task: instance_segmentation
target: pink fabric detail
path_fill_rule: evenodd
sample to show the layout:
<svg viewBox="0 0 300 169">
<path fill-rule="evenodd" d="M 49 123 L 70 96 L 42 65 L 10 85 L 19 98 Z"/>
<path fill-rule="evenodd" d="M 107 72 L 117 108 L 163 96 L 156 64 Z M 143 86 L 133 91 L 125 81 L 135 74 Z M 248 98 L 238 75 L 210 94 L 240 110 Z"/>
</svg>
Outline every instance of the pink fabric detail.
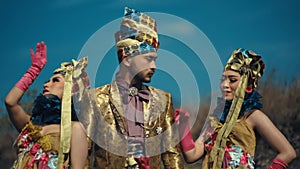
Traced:
<svg viewBox="0 0 300 169">
<path fill-rule="evenodd" d="M 23 76 L 16 84 L 15 86 L 23 91 L 26 91 L 28 88 L 33 82 L 39 74 L 45 65 L 47 61 L 46 57 L 47 53 L 47 47 L 43 41 L 41 43 L 37 43 L 36 50 L 36 54 L 31 48 L 30 52 L 31 58 L 31 62 L 32 60 L 31 66 Z"/>
<path fill-rule="evenodd" d="M 243 156 L 240 158 L 241 162 L 240 163 L 244 165 L 246 165 L 248 162 L 248 158 L 249 158 L 246 152 L 243 152 Z"/>
<path fill-rule="evenodd" d="M 175 122 L 178 126 L 179 130 L 179 134 L 181 141 L 180 143 L 183 151 L 186 152 L 195 148 L 195 143 L 194 143 L 192 135 L 190 131 L 189 119 L 190 115 L 189 112 L 186 111 L 182 109 L 176 109 L 174 118 L 175 120 Z"/>
<path fill-rule="evenodd" d="M 41 158 L 41 162 L 40 163 L 41 169 L 46 169 L 47 168 L 47 164 L 49 160 L 49 155 L 45 153 L 43 153 Z"/>
<path fill-rule="evenodd" d="M 279 158 L 275 158 L 271 164 L 268 168 L 269 169 L 286 169 L 288 166 L 288 164 L 280 159 Z"/>
<path fill-rule="evenodd" d="M 38 75 L 40 71 L 34 68 L 35 67 L 30 67 L 28 70 L 23 76 L 16 84 L 15 86 L 23 91 L 26 91 L 30 85 L 31 85 Z"/>
<path fill-rule="evenodd" d="M 41 146 L 37 143 L 36 143 L 31 147 L 30 152 L 33 156 L 34 155 L 39 151 L 40 147 Z"/>
<path fill-rule="evenodd" d="M 194 147 L 195 149 L 195 145 L 191 134 L 190 131 L 181 141 L 180 143 L 183 151 L 186 152 L 193 149 Z"/>
</svg>

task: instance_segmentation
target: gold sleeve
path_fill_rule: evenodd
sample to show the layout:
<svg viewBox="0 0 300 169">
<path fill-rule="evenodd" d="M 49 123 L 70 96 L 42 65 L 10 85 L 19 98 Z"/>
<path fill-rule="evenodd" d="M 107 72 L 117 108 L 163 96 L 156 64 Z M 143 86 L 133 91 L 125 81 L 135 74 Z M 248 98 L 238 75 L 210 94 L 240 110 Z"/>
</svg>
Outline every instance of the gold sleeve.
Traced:
<svg viewBox="0 0 300 169">
<path fill-rule="evenodd" d="M 174 114 L 175 114 L 171 95 L 170 93 L 166 93 L 167 98 L 167 102 L 165 112 L 163 115 L 164 120 L 162 120 L 163 126 L 167 128 L 163 140 L 163 145 L 166 150 L 166 151 L 162 153 L 162 157 L 163 163 L 166 169 L 180 169 L 184 168 L 182 155 L 179 143 L 179 135 L 178 130 L 176 125 L 172 125 L 174 124 Z"/>
</svg>

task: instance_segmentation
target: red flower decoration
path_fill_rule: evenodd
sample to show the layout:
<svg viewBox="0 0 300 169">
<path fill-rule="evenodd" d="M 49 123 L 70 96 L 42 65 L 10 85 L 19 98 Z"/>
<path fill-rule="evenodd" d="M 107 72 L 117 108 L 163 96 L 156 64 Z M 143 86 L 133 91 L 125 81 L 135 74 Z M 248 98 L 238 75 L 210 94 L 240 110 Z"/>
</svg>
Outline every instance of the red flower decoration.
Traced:
<svg viewBox="0 0 300 169">
<path fill-rule="evenodd" d="M 247 153 L 243 152 L 243 155 L 240 159 L 240 163 L 244 165 L 247 164 L 248 164 L 248 157 Z"/>
<path fill-rule="evenodd" d="M 47 169 L 47 164 L 49 160 L 49 155 L 45 153 L 43 153 L 41 157 L 41 162 L 40 160 L 39 164 L 41 167 L 41 169 Z"/>
<path fill-rule="evenodd" d="M 40 148 L 40 145 L 36 143 L 31 147 L 30 152 L 33 156 L 34 155 L 37 153 Z"/>
</svg>

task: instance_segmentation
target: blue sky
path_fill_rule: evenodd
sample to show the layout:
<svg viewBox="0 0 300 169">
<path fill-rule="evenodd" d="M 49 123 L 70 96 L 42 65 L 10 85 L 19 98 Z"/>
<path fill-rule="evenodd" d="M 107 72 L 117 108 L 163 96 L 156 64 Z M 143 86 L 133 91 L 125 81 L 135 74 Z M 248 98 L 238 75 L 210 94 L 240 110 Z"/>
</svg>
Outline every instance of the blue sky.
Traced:
<svg viewBox="0 0 300 169">
<path fill-rule="evenodd" d="M 63 61 L 69 61 L 73 58 L 81 57 L 83 48 L 95 33 L 106 25 L 110 25 L 114 21 L 122 16 L 125 5 L 142 11 L 152 13 L 156 16 L 160 14 L 170 14 L 172 18 L 177 17 L 182 21 L 186 21 L 188 26 L 178 23 L 171 25 L 169 21 L 156 19 L 165 27 L 160 29 L 166 31 L 169 24 L 170 34 L 160 35 L 161 49 L 159 54 L 158 65 L 165 66 L 166 58 L 176 69 L 178 76 L 166 71 L 158 71 L 150 84 L 173 93 L 175 102 L 180 102 L 180 96 L 178 92 L 180 85 L 175 85 L 179 78 L 186 77 L 185 70 L 174 61 L 174 54 L 178 60 L 185 63 L 192 73 L 194 78 L 187 81 L 183 88 L 190 89 L 191 93 L 187 95 L 193 100 L 195 94 L 190 83 L 194 80 L 201 96 L 207 95 L 212 88 L 209 82 L 210 74 L 206 67 L 214 67 L 202 62 L 201 58 L 211 57 L 206 55 L 199 58 L 198 53 L 190 49 L 191 45 L 202 46 L 203 39 L 199 41 L 200 37 L 194 36 L 190 39 L 188 44 L 168 35 L 173 35 L 172 31 L 179 31 L 181 36 L 188 36 L 195 27 L 202 32 L 204 36 L 213 47 L 213 54 L 217 53 L 221 62 L 225 62 L 233 50 L 240 47 L 251 49 L 262 55 L 267 67 L 266 72 L 275 67 L 279 74 L 279 78 L 288 79 L 292 77 L 299 76 L 298 69 L 300 65 L 299 61 L 298 50 L 300 46 L 300 26 L 299 22 L 300 16 L 299 8 L 300 2 L 294 0 L 286 1 L 274 0 L 260 1 L 256 0 L 248 1 L 217 1 L 165 0 L 161 1 L 145 0 L 112 0 L 108 1 L 86 0 L 63 0 L 31 1 L 1 0 L 0 5 L 0 15 L 1 19 L 0 30 L 1 60 L 1 85 L 0 98 L 4 99 L 8 92 L 30 66 L 29 48 L 35 48 L 36 42 L 44 40 L 48 47 L 48 63 L 32 87 L 41 90 L 41 86 L 51 75 L 53 70 Z M 96 72 L 95 85 L 99 86 L 109 82 L 117 63 L 114 46 L 104 54 L 105 58 Z M 103 39 L 98 40 L 96 46 L 102 47 L 102 42 L 114 42 L 114 35 L 109 33 L 117 31 L 111 29 Z M 158 23 L 158 32 L 161 27 Z M 1 102 L 0 107 L 5 107 Z"/>
</svg>

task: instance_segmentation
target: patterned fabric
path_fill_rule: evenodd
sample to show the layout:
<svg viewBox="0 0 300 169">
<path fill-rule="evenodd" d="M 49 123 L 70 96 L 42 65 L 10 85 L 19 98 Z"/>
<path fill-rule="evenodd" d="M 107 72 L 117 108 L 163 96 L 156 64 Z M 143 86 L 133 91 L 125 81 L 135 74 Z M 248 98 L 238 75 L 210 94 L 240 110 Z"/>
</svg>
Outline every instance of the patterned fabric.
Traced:
<svg viewBox="0 0 300 169">
<path fill-rule="evenodd" d="M 126 161 L 125 168 L 128 169 L 150 169 L 150 159 L 149 157 L 145 157 L 145 153 L 144 142 L 130 142 L 128 148 L 128 158 L 127 156 Z"/>
<path fill-rule="evenodd" d="M 144 42 L 137 42 L 136 44 L 132 45 L 125 46 L 123 47 L 119 47 L 118 50 L 118 56 L 122 58 L 127 57 L 127 56 L 130 57 L 151 52 L 156 52 L 156 49 Z"/>
<path fill-rule="evenodd" d="M 147 39 L 151 41 L 156 41 L 158 44 L 158 37 L 157 33 L 156 22 L 154 19 L 147 15 L 136 10 L 126 7 L 125 8 L 124 17 L 121 23 L 120 30 L 117 34 L 120 35 L 116 37 L 116 42 L 129 38 L 132 39 L 136 39 L 140 41 L 140 42 L 144 42 L 146 41 L 141 39 Z M 148 44 L 151 45 L 151 43 Z"/>
<path fill-rule="evenodd" d="M 116 46 L 120 63 L 126 56 L 135 56 L 141 54 L 152 52 L 156 52 L 159 47 L 158 34 L 157 35 L 156 21 L 149 16 L 136 10 L 126 7 L 124 13 L 124 17 L 121 23 L 120 30 L 115 33 Z"/>
<path fill-rule="evenodd" d="M 126 7 L 125 6 L 124 18 L 126 18 L 130 20 L 135 21 L 137 23 L 139 23 L 143 25 L 147 28 L 156 32 L 157 31 L 156 24 L 155 20 L 153 19 L 149 16 L 134 9 L 133 9 Z"/>
<path fill-rule="evenodd" d="M 42 129 L 42 127 L 33 125 L 31 122 L 28 122 L 19 135 L 16 142 L 18 150 L 18 157 L 15 161 L 11 169 L 56 169 L 57 161 L 58 159 L 59 141 L 60 140 L 59 133 L 53 133 L 45 135 L 41 135 L 40 132 Z M 68 158 L 63 164 L 63 168 L 68 168 Z"/>
<path fill-rule="evenodd" d="M 247 152 L 243 150 L 240 146 L 236 145 L 232 145 L 228 144 L 225 148 L 225 151 L 222 164 L 222 168 L 227 169 L 234 169 L 239 167 L 243 167 L 245 169 L 254 169 L 254 165 L 255 163 L 253 159 L 253 156 Z M 216 133 L 212 133 L 214 134 L 210 137 L 213 138 L 205 144 L 205 150 L 209 152 L 212 150 L 216 137 Z"/>
<path fill-rule="evenodd" d="M 224 152 L 224 156 L 220 159 L 222 162 L 222 166 L 218 167 L 214 164 L 210 162 L 209 158 L 211 154 L 210 154 L 215 143 L 218 133 L 223 126 L 223 123 L 219 122 L 218 123 L 218 119 L 211 117 L 211 124 L 215 129 L 213 132 L 207 131 L 207 134 L 209 134 L 209 138 L 205 142 L 205 151 L 207 152 L 203 162 L 202 168 L 205 169 L 221 169 L 219 168 L 226 169 L 254 169 L 254 159 L 253 161 L 255 151 L 256 141 L 255 133 L 253 129 L 247 124 L 246 120 L 253 112 L 253 110 L 244 114 L 234 125 L 229 135 L 226 139 L 226 144 Z"/>
</svg>

